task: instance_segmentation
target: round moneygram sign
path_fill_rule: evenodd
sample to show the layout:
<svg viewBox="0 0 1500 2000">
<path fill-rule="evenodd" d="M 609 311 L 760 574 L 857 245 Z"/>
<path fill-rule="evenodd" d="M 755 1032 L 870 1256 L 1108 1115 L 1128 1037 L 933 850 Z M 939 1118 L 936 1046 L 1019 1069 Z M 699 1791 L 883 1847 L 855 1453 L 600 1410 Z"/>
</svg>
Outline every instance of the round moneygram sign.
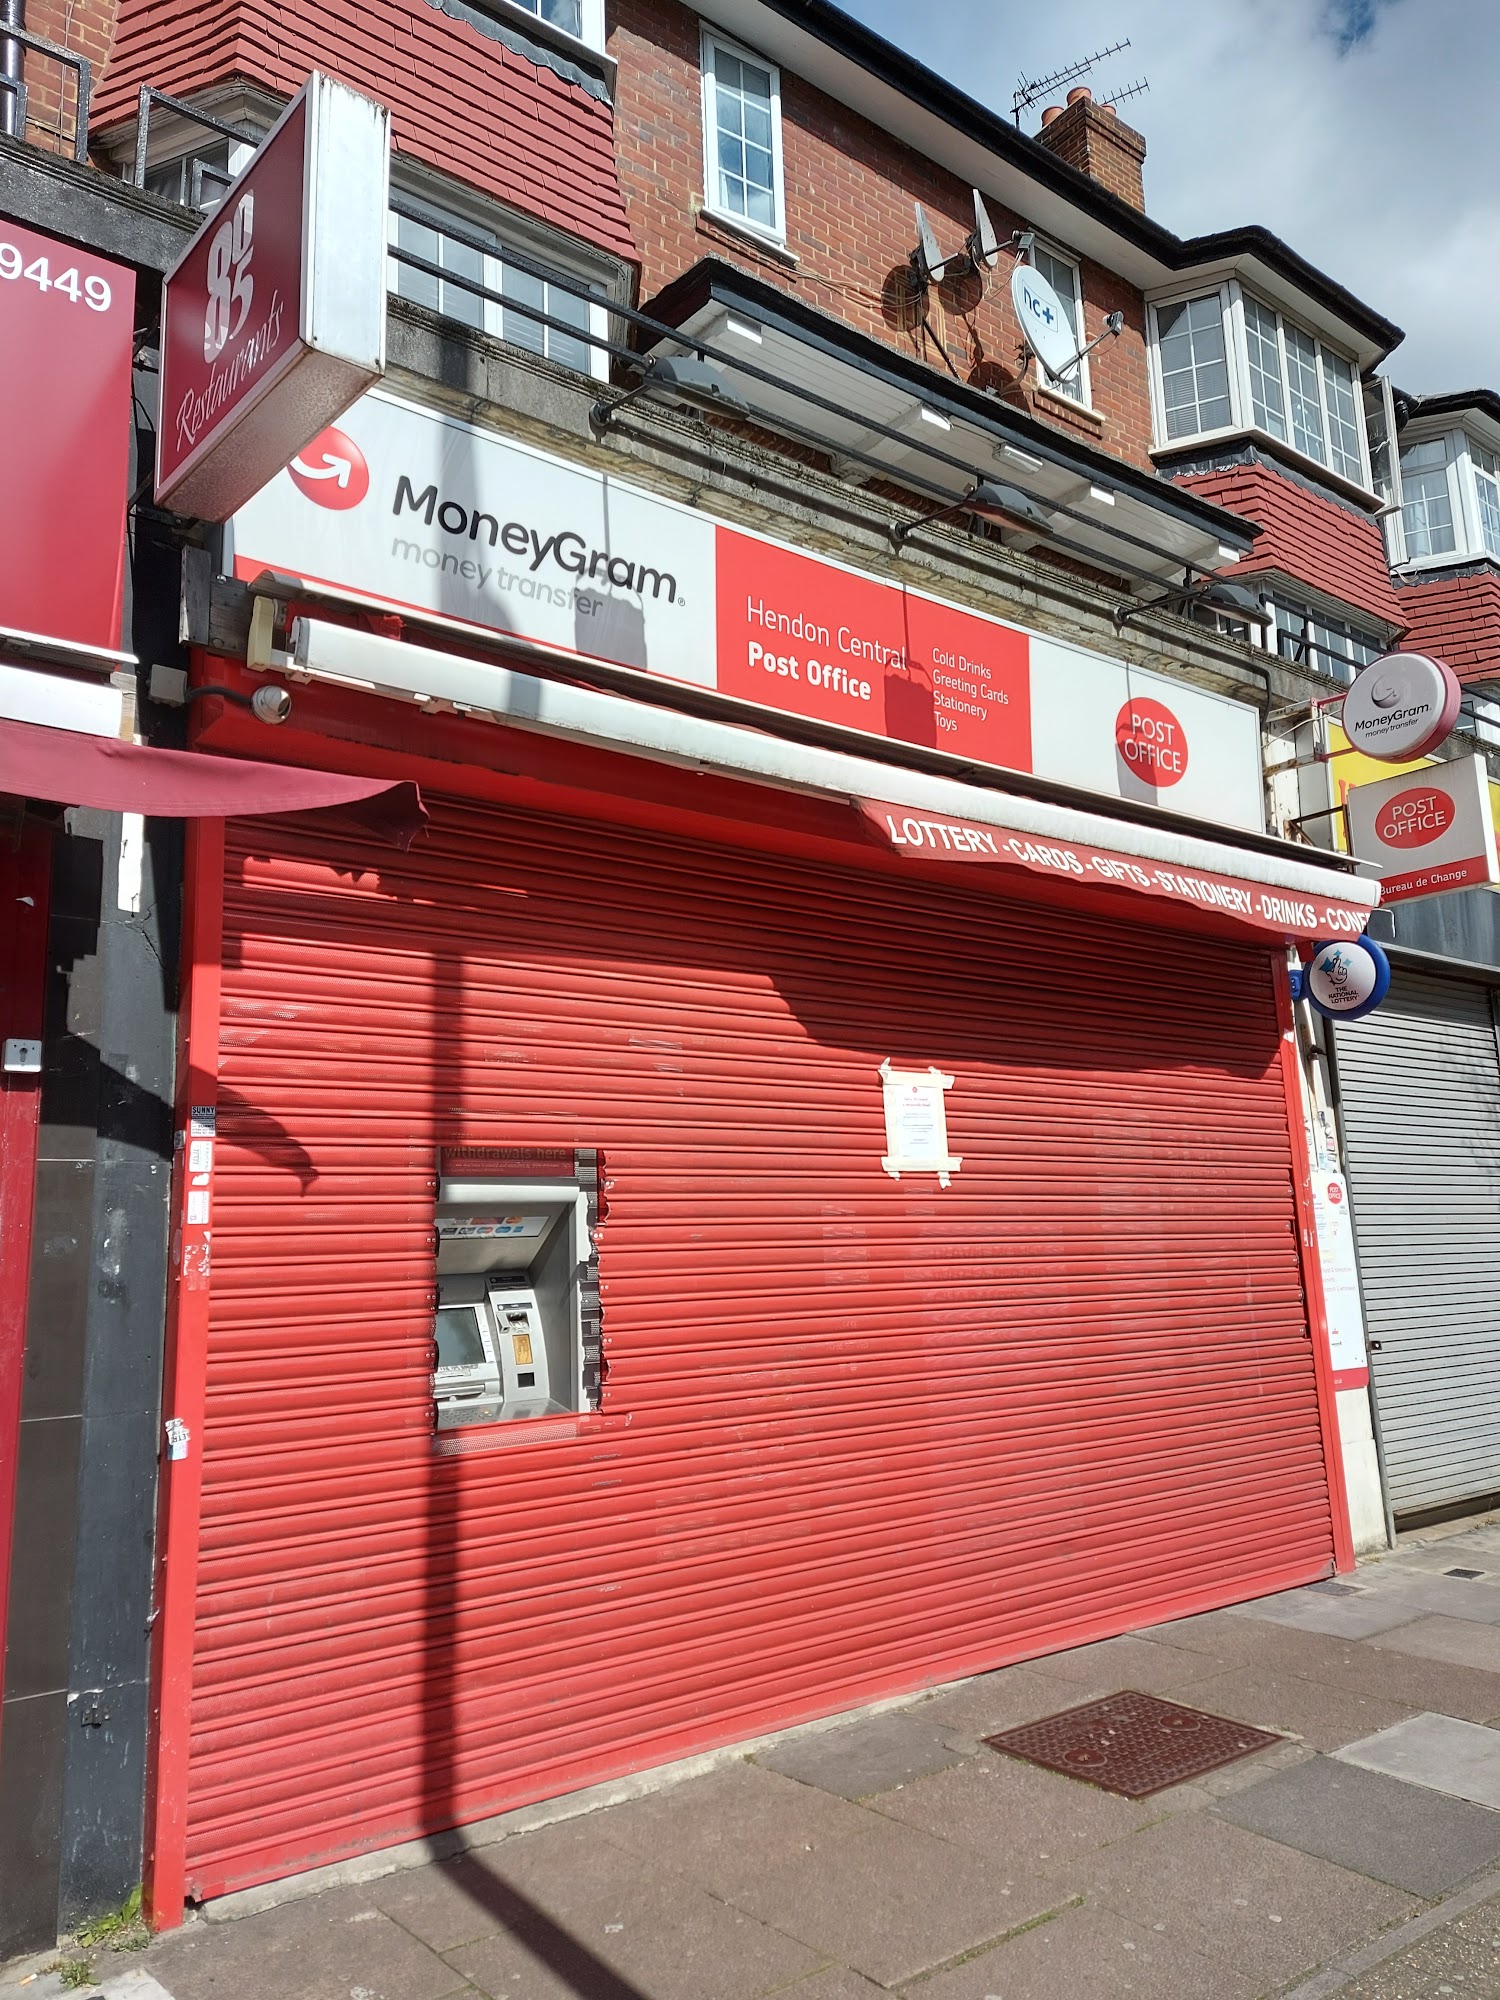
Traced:
<svg viewBox="0 0 1500 2000">
<path fill-rule="evenodd" d="M 1351 746 L 1377 760 L 1396 762 L 1425 755 L 1445 741 L 1456 723 L 1463 697 L 1462 687 L 1447 664 L 1423 654 L 1402 652 L 1379 658 L 1359 672 L 1343 702 L 1341 721 Z"/>
<path fill-rule="evenodd" d="M 1379 945 L 1365 937 L 1318 944 L 1304 974 L 1303 991 L 1313 1007 L 1327 1018 L 1342 1020 L 1358 1019 L 1378 1006 L 1388 991 L 1391 975 L 1389 960 Z"/>
</svg>

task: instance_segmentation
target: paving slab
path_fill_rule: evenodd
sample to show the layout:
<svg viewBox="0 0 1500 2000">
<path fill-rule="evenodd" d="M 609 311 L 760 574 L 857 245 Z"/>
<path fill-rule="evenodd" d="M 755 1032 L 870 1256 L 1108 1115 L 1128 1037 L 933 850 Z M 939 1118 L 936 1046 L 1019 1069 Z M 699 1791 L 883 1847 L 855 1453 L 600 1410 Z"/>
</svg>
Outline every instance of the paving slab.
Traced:
<svg viewBox="0 0 1500 2000">
<path fill-rule="evenodd" d="M 907 1712 L 937 1725 L 963 1731 L 975 1738 L 1023 1724 L 1112 1691 L 1104 1683 L 1085 1688 L 1076 1681 L 1048 1672 L 1049 1660 L 1036 1665 L 1021 1665 L 980 1676 L 932 1695 Z"/>
<path fill-rule="evenodd" d="M 448 1953 L 447 1963 L 494 2000 L 716 2000 L 758 2000 L 822 1966 L 825 1956 L 677 1876 L 645 1870 L 634 1857 L 598 1838 L 600 1865 L 585 1882 L 546 1875 L 523 1888 L 497 1878 L 492 1905 L 504 1922 L 494 1933 Z M 522 1849 L 532 1838 L 527 1836 L 507 1845 Z"/>
<path fill-rule="evenodd" d="M 1489 1898 L 1475 1907 L 1458 1913 L 1406 1949 L 1396 1952 L 1372 1969 L 1337 1987 L 1337 2000 L 1432 2000 L 1432 1996 L 1454 1995 L 1456 2000 L 1493 2000 L 1500 1995 L 1500 1898 Z"/>
<path fill-rule="evenodd" d="M 1160 1816 L 1157 1801 L 1133 1802 L 996 1753 L 987 1755 L 866 1802 L 868 1808 L 1000 1861 L 1008 1868 L 1033 1871 L 1079 1847 L 1099 1845 L 1125 1836 Z"/>
<path fill-rule="evenodd" d="M 1412 1895 L 1249 1832 L 1214 1814 L 1179 1814 L 1106 1847 L 1070 1857 L 1056 1879 L 1083 1893 L 1087 1907 L 1102 1906 L 1148 1928 L 1163 1924 L 1163 1934 L 1214 1958 L 1261 1991 L 1289 1980 L 1417 1907 Z M 1242 1795 L 1254 1799 L 1263 1786 Z"/>
<path fill-rule="evenodd" d="M 1329 1686 L 1399 1704 L 1413 1711 L 1438 1711 L 1481 1723 L 1496 1714 L 1500 1676 L 1492 1672 L 1417 1656 L 1396 1648 L 1378 1648 L 1369 1642 L 1349 1647 L 1343 1658 L 1331 1659 L 1307 1675 Z"/>
<path fill-rule="evenodd" d="M 1500 1731 L 1438 1714 L 1421 1714 L 1404 1723 L 1347 1746 L 1337 1753 L 1340 1761 L 1371 1771 L 1379 1772 L 1485 1807 L 1500 1811 Z"/>
<path fill-rule="evenodd" d="M 1375 1772 L 1322 1757 L 1216 1806 L 1218 1817 L 1291 1847 L 1426 1899 L 1437 1898 L 1500 1858 L 1500 1816 L 1475 1805 Z"/>
<path fill-rule="evenodd" d="M 1359 1639 L 1391 1629 L 1419 1615 L 1406 1600 L 1352 1587 L 1349 1595 L 1334 1596 L 1314 1586 L 1263 1599 L 1235 1609 L 1231 1615 L 1289 1626 L 1295 1629 L 1341 1638 Z"/>
<path fill-rule="evenodd" d="M 1045 1673 L 1088 1688 L 1102 1687 L 1111 1693 L 1130 1688 L 1149 1693 L 1163 1693 L 1232 1664 L 1230 1659 L 1152 1641 L 1140 1635 L 1125 1635 L 1045 1657 Z"/>
<path fill-rule="evenodd" d="M 1250 2000 L 1261 1989 L 1213 1958 L 1156 1928 L 1142 1925 L 1105 1908 L 1069 1908 L 1050 1921 L 1031 1928 L 956 1967 L 908 1989 L 909 2000 L 1076 2000 L 1122 2000 L 1130 1994 L 1145 2000 Z"/>
<path fill-rule="evenodd" d="M 885 1986 L 896 1985 L 990 1941 L 1067 1900 L 1056 1884 L 978 1857 L 960 1847 L 872 1812 L 869 1831 L 813 1854 L 794 1855 L 769 1864 L 751 1885 L 735 1895 L 736 1906 Z"/>
<path fill-rule="evenodd" d="M 380 1911 L 363 1888 L 335 1889 L 224 1924 L 193 1924 L 152 1944 L 146 1968 L 176 2000 L 246 2000 L 246 1996 L 275 1996 L 275 2000 L 347 2000 L 358 1989 L 362 2000 L 439 2000 L 465 1989 L 465 1978 L 431 1949 Z"/>
<path fill-rule="evenodd" d="M 1247 1665 L 1206 1679 L 1194 1688 L 1194 1706 L 1280 1734 L 1301 1739 L 1317 1750 L 1329 1751 L 1404 1719 L 1421 1709 L 1421 1702 L 1403 1704 L 1297 1675 Z"/>
<path fill-rule="evenodd" d="M 1492 1587 L 1500 1584 L 1500 1554 L 1472 1543 L 1463 1538 L 1456 1537 L 1430 1547 L 1404 1548 L 1381 1559 L 1373 1571 L 1378 1576 L 1408 1570 L 1432 1574 L 1444 1574 L 1454 1568 L 1466 1567 L 1480 1570 L 1484 1574 L 1478 1579 L 1459 1579 L 1486 1582 Z"/>
<path fill-rule="evenodd" d="M 1400 1599 L 1417 1606 L 1420 1611 L 1456 1617 L 1493 1625 L 1500 1624 L 1500 1587 L 1482 1582 L 1473 1582 L 1419 1569 L 1382 1565 L 1372 1586 L 1393 1600 Z"/>
<path fill-rule="evenodd" d="M 795 1853 L 815 1852 L 867 1828 L 867 1816 L 860 1808 L 828 1792 L 749 1762 L 740 1762 L 716 1772 L 609 1809 L 598 1821 L 599 1834 L 657 1867 L 677 1872 L 728 1898 L 773 1860 Z"/>
<path fill-rule="evenodd" d="M 831 1967 L 821 1972 L 813 1974 L 785 1990 L 778 2000 L 882 2000 L 882 1996 L 888 1996 L 888 1989 L 877 1986 L 860 1975 L 841 1967 Z"/>
<path fill-rule="evenodd" d="M 763 1767 L 848 1800 L 861 1799 L 962 1761 L 960 1755 L 945 1740 L 952 1728 L 918 1710 L 889 1712 L 796 1738 L 756 1756 Z"/>
<path fill-rule="evenodd" d="M 1500 1675 L 1500 1629 L 1488 1624 L 1429 1614 L 1417 1618 L 1369 1641 L 1377 1650 L 1391 1650 Z"/>
</svg>

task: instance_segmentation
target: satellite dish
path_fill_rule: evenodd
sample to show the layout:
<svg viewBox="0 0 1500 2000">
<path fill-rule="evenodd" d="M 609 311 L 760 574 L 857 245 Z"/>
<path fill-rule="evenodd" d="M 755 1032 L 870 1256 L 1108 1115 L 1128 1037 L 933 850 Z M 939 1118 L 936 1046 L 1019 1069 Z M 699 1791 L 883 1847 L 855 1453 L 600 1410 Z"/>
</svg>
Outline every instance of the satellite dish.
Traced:
<svg viewBox="0 0 1500 2000">
<path fill-rule="evenodd" d="M 913 254 L 913 264 L 923 282 L 941 283 L 948 265 L 940 250 L 936 238 L 920 204 L 914 204 L 918 236 L 918 248 Z"/>
<path fill-rule="evenodd" d="M 1031 265 L 1017 264 L 1012 271 L 1011 292 L 1014 306 L 1024 338 L 1053 379 L 1064 379 L 1080 360 L 1072 313 L 1059 299 L 1055 292 Z"/>
<path fill-rule="evenodd" d="M 975 227 L 968 244 L 970 258 L 975 267 L 992 271 L 999 259 L 999 244 L 993 224 L 980 191 L 976 188 L 973 192 Z"/>
</svg>

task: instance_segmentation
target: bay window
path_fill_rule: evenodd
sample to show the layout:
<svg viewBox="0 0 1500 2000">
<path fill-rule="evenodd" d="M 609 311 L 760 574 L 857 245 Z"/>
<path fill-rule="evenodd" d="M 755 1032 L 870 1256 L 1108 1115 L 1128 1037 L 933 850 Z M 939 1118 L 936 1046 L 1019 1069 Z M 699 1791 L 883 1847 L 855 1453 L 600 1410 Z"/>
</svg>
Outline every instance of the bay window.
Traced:
<svg viewBox="0 0 1500 2000">
<path fill-rule="evenodd" d="M 1159 442 L 1164 445 L 1236 430 L 1257 430 L 1367 491 L 1370 477 L 1357 371 L 1351 361 L 1232 280 L 1198 296 L 1158 303 L 1152 308 Z"/>
<path fill-rule="evenodd" d="M 1461 429 L 1416 439 L 1407 433 L 1400 450 L 1401 512 L 1407 564 L 1443 558 L 1465 561 L 1488 558 L 1500 562 L 1500 455 Z"/>
</svg>

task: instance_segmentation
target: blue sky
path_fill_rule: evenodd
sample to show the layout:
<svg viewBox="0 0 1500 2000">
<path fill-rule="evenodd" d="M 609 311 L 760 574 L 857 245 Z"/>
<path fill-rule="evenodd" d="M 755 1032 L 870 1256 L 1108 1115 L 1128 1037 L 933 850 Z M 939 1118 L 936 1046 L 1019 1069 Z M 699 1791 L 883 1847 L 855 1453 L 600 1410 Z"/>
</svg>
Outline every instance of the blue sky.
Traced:
<svg viewBox="0 0 1500 2000">
<path fill-rule="evenodd" d="M 1088 78 L 1098 96 L 1147 76 L 1151 90 L 1121 107 L 1147 139 L 1146 190 L 1152 216 L 1184 236 L 1254 222 L 1266 226 L 1407 332 L 1390 368 L 1398 386 L 1422 392 L 1500 385 L 1500 5 L 1490 0 L 1123 0 L 935 0 L 840 0 L 852 14 L 1007 115 L 1018 75 L 1038 76 L 1128 36 L 1132 45 Z M 1040 107 L 1022 122 L 1036 131 Z"/>
</svg>

